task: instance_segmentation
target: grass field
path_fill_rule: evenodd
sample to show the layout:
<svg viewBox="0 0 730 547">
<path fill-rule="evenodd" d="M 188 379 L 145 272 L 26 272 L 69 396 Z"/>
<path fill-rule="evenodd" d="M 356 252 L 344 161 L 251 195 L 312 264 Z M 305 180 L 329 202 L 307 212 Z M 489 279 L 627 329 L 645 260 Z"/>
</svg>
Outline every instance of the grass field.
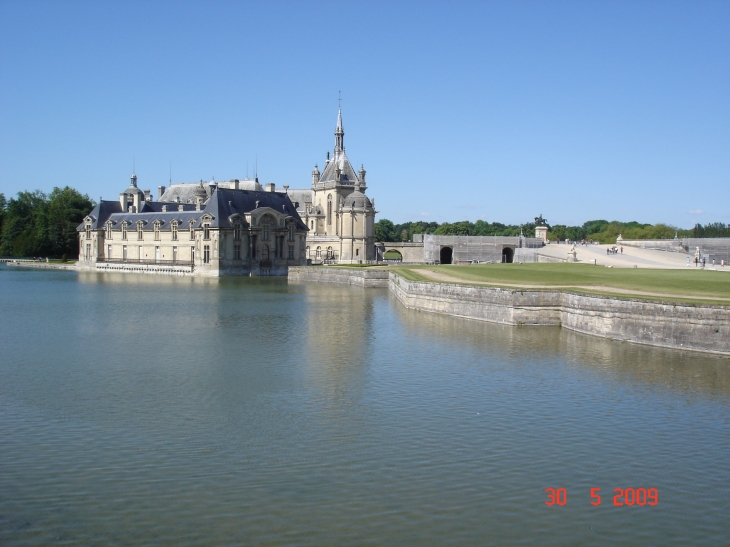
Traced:
<svg viewBox="0 0 730 547">
<path fill-rule="evenodd" d="M 430 281 L 515 288 L 556 288 L 586 293 L 666 301 L 677 301 L 730 306 L 730 272 L 695 269 L 679 270 L 608 268 L 592 265 L 570 264 L 539 264 L 526 264 L 447 265 L 393 266 L 389 268 L 407 279 L 417 281 Z"/>
</svg>

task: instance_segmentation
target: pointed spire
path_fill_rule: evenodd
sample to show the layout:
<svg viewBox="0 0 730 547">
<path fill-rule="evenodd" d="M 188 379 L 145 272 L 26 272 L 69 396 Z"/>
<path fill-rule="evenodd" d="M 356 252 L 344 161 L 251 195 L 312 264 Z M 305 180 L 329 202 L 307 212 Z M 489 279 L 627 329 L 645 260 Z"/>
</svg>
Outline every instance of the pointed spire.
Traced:
<svg viewBox="0 0 730 547">
<path fill-rule="evenodd" d="M 341 113 L 341 109 L 338 107 L 338 115 L 337 124 L 335 132 L 335 136 L 336 138 L 334 155 L 336 159 L 342 151 L 344 153 L 344 131 L 342 121 Z"/>
</svg>

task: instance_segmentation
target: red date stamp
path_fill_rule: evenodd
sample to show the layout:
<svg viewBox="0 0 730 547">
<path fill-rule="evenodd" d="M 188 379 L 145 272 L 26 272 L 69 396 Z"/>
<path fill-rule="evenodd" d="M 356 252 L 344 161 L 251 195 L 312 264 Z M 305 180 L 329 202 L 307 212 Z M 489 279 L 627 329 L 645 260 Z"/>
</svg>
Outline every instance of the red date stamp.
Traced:
<svg viewBox="0 0 730 547">
<path fill-rule="evenodd" d="M 624 506 L 657 506 L 659 498 L 657 488 L 614 488 L 613 505 L 617 507 Z M 545 504 L 549 506 L 565 506 L 567 503 L 567 490 L 564 488 L 546 488 L 547 498 Z M 601 506 L 602 499 L 600 495 L 601 488 L 590 488 L 590 504 L 594 506 Z"/>
</svg>

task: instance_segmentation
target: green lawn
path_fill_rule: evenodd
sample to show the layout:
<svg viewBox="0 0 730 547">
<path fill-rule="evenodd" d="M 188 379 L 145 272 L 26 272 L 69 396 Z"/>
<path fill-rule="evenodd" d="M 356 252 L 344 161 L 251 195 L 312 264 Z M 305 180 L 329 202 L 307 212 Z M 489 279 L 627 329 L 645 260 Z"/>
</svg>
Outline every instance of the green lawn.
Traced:
<svg viewBox="0 0 730 547">
<path fill-rule="evenodd" d="M 407 279 L 418 281 L 434 281 L 418 272 L 424 268 L 458 278 L 458 280 L 444 282 L 469 284 L 484 282 L 496 285 L 505 284 L 535 285 L 547 288 L 559 288 L 584 292 L 645 299 L 719 304 L 730 306 L 730 296 L 730 271 L 704 271 L 700 269 L 674 270 L 614 268 L 577 264 L 502 264 L 431 266 L 394 266 L 390 268 Z M 668 297 L 614 293 L 600 289 L 603 287 L 673 295 Z"/>
</svg>

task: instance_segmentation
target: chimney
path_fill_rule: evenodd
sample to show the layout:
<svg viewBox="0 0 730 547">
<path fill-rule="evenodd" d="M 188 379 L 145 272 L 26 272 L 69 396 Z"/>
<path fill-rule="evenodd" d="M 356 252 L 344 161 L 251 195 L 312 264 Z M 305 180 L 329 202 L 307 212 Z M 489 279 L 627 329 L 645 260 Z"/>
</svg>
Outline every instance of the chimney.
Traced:
<svg viewBox="0 0 730 547">
<path fill-rule="evenodd" d="M 144 190 L 145 200 L 146 202 L 150 202 L 151 200 L 151 190 L 147 189 Z"/>
<path fill-rule="evenodd" d="M 275 192 L 275 183 L 267 183 L 266 186 L 266 192 Z"/>
<path fill-rule="evenodd" d="M 158 186 L 158 201 L 160 200 L 162 196 L 165 192 L 166 191 L 166 187 L 164 186 Z"/>
<path fill-rule="evenodd" d="M 178 206 L 178 211 L 184 211 L 184 205 L 180 204 Z"/>
<path fill-rule="evenodd" d="M 163 205 L 161 209 L 162 212 L 167 212 L 167 205 Z"/>
<path fill-rule="evenodd" d="M 123 212 L 126 208 L 127 207 L 126 200 L 126 194 L 124 193 L 120 193 L 119 196 L 120 204 Z"/>
<path fill-rule="evenodd" d="M 239 179 L 234 179 L 234 189 L 237 190 L 239 189 L 239 183 L 240 183 Z"/>
</svg>

